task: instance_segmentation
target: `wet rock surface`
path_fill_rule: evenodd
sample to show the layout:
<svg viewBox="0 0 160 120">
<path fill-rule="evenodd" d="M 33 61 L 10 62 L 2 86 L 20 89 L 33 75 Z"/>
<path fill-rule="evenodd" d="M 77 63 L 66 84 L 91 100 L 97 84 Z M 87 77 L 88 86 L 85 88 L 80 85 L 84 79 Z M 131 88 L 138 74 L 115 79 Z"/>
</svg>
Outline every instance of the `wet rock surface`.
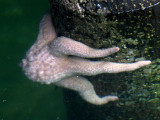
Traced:
<svg viewBox="0 0 160 120">
<path fill-rule="evenodd" d="M 145 9 L 156 5 L 159 4 L 160 1 L 158 0 L 54 0 L 54 4 L 61 5 L 65 7 L 67 9 L 73 12 L 77 13 L 82 16 L 85 14 L 100 15 L 100 14 L 105 15 L 111 13 L 116 13 L 114 14 L 120 13 L 133 11 L 138 10 L 143 10 Z"/>
<path fill-rule="evenodd" d="M 106 61 L 123 62 L 131 62 L 146 59 L 152 60 L 154 62 L 149 66 L 144 68 L 133 72 L 122 73 L 109 75 L 105 74 L 87 78 L 93 83 L 97 93 L 101 96 L 108 95 L 106 94 L 119 95 L 119 101 L 110 103 L 103 106 L 95 106 L 87 103 L 81 99 L 78 95 L 71 91 L 64 90 L 65 101 L 67 106 L 68 115 L 69 119 L 76 120 L 139 120 L 151 120 L 151 119 L 155 120 L 160 119 L 160 108 L 159 104 L 160 98 L 159 94 L 160 88 L 160 68 L 159 63 L 160 53 L 159 55 L 160 47 L 160 39 L 159 35 L 160 31 L 160 5 L 157 5 L 159 3 L 159 0 L 151 0 L 147 2 L 147 0 L 142 3 L 142 0 L 133 0 L 134 4 L 125 0 L 126 5 L 130 6 L 132 7 L 125 7 L 125 4 L 119 6 L 123 6 L 123 9 L 115 9 L 115 4 L 119 5 L 120 3 L 125 3 L 120 0 L 115 1 L 109 0 L 107 4 L 105 0 L 50 0 L 53 18 L 53 22 L 55 26 L 58 36 L 66 36 L 86 44 L 91 47 L 100 48 L 105 48 L 113 46 L 117 46 L 120 47 L 120 52 L 106 58 L 101 59 Z M 133 9 L 135 5 L 137 4 L 136 9 Z M 104 9 L 104 5 L 105 6 L 109 7 Z M 150 6 L 156 5 L 154 8 Z M 146 8 L 145 11 L 142 9 Z"/>
</svg>

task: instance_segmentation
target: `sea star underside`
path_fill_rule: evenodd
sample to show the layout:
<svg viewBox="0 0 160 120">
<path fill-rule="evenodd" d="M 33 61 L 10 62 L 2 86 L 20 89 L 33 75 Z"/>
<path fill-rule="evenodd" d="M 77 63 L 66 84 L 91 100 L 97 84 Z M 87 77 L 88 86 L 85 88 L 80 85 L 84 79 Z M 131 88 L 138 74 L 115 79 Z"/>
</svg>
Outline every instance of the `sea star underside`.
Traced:
<svg viewBox="0 0 160 120">
<path fill-rule="evenodd" d="M 131 71 L 147 65 L 152 62 L 147 60 L 143 61 L 139 61 L 134 63 L 119 63 L 100 61 L 91 61 L 84 58 L 93 58 L 104 57 L 116 52 L 119 51 L 119 47 L 114 47 L 106 49 L 97 49 L 91 48 L 81 43 L 66 37 L 57 37 L 52 23 L 52 19 L 50 14 L 48 11 L 43 17 L 40 23 L 40 27 L 38 36 L 36 41 L 28 51 L 25 58 L 22 61 L 22 66 L 25 73 L 30 79 L 43 83 L 50 84 L 52 83 L 59 86 L 67 88 L 72 90 L 77 91 L 82 98 L 90 103 L 97 105 L 101 105 L 109 102 L 110 101 L 115 101 L 119 97 L 110 95 L 104 97 L 100 97 L 97 95 L 91 82 L 84 78 L 78 75 L 83 75 L 90 76 L 99 74 L 104 73 L 117 73 L 127 71 Z"/>
</svg>

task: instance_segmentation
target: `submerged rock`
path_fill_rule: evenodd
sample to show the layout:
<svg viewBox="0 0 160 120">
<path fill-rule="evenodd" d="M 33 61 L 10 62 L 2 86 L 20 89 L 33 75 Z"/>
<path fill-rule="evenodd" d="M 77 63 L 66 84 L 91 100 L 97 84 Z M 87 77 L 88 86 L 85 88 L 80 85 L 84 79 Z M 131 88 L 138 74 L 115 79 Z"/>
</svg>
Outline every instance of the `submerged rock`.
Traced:
<svg viewBox="0 0 160 120">
<path fill-rule="evenodd" d="M 159 63 L 160 53 L 159 55 L 160 47 L 160 4 L 160 0 L 92 0 L 50 0 L 53 18 L 53 22 L 57 30 L 58 36 L 66 36 L 78 41 L 82 42 L 92 47 L 99 48 L 106 48 L 114 45 L 120 47 L 121 52 L 114 55 L 114 60 L 112 56 L 110 56 L 101 60 L 119 62 L 131 62 L 139 60 L 148 59 L 153 61 L 149 67 L 135 71 L 135 72 L 115 74 L 110 75 L 106 74 L 98 75 L 100 76 L 89 77 L 95 88 L 98 95 L 102 96 L 107 94 L 118 95 L 120 99 L 118 102 L 113 102 L 103 106 L 94 106 L 83 101 L 78 95 L 71 91 L 64 90 L 64 95 L 65 101 L 67 108 L 68 116 L 70 120 L 87 120 L 85 119 L 94 120 L 152 120 L 150 119 L 156 120 L 160 119 L 160 101 L 160 83 L 159 85 L 160 77 L 160 68 Z M 151 7 L 155 5 L 158 6 Z"/>
<path fill-rule="evenodd" d="M 120 13 L 133 11 L 138 10 L 143 10 L 150 7 L 154 6 L 160 3 L 160 0 L 54 0 L 54 4 L 56 5 L 56 4 L 61 6 L 62 4 L 67 9 L 77 13 L 81 15 L 88 14 L 92 14 L 97 15 L 101 14 L 105 15 L 109 13 Z"/>
</svg>

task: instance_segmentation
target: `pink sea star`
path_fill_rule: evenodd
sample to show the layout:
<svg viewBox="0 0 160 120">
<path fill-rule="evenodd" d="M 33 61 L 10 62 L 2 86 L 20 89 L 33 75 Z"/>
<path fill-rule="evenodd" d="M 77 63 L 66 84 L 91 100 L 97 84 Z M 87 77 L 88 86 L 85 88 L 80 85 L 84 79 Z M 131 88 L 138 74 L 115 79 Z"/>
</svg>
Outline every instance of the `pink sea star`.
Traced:
<svg viewBox="0 0 160 120">
<path fill-rule="evenodd" d="M 36 42 L 32 46 L 27 53 L 25 58 L 22 61 L 22 66 L 25 73 L 30 79 L 43 83 L 50 84 L 52 83 L 56 85 L 60 86 L 77 91 L 82 98 L 90 103 L 98 105 L 104 104 L 110 101 L 114 101 L 118 99 L 118 97 L 109 95 L 101 98 L 96 94 L 93 86 L 91 82 L 84 78 L 78 75 L 88 75 L 86 76 L 96 75 L 102 73 L 115 73 L 127 71 L 131 71 L 147 65 L 151 63 L 151 61 L 141 61 L 133 63 L 118 63 L 99 61 L 90 61 L 83 58 L 94 58 L 107 56 L 120 50 L 116 47 L 105 49 L 94 49 L 87 46 L 81 43 L 65 37 L 57 37 L 53 26 L 51 17 L 50 13 L 46 13 L 43 17 L 40 23 L 40 27 L 38 37 Z"/>
</svg>

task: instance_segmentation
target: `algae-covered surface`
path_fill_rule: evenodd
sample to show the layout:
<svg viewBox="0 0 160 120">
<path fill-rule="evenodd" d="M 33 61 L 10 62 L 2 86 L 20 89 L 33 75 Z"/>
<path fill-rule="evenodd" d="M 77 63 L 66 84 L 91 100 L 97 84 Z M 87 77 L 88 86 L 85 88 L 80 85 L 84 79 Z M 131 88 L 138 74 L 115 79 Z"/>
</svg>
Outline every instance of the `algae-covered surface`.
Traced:
<svg viewBox="0 0 160 120">
<path fill-rule="evenodd" d="M 115 74 L 103 74 L 91 77 L 87 77 L 94 85 L 95 88 L 98 95 L 102 96 L 110 94 L 119 96 L 119 100 L 115 102 L 111 102 L 105 105 L 101 106 L 96 106 L 89 104 L 85 102 L 76 94 L 71 91 L 64 91 L 68 115 L 69 119 L 78 120 L 124 120 L 156 120 L 160 119 L 160 55 L 160 4 L 154 7 L 149 9 L 130 12 L 126 13 L 116 14 L 109 14 L 105 16 L 101 15 L 96 15 L 86 14 L 80 17 L 72 14 L 70 10 L 69 11 L 65 10 L 61 7 L 55 7 L 55 9 L 53 4 L 53 10 L 54 22 L 59 35 L 63 35 L 84 43 L 91 47 L 98 48 L 105 48 L 113 46 L 117 46 L 120 47 L 120 51 L 117 53 L 105 58 L 99 59 L 97 60 L 103 60 L 108 61 L 128 63 L 137 61 L 142 60 L 151 60 L 152 64 L 132 72 L 127 72 Z M 72 98 L 69 96 L 74 96 Z"/>
<path fill-rule="evenodd" d="M 0 62 L 0 120 L 65 120 L 66 118 L 65 113 L 65 109 L 63 101 L 62 90 L 58 88 L 56 88 L 52 85 L 43 85 L 32 81 L 27 78 L 23 73 L 19 63 L 24 56 L 26 52 L 36 39 L 38 32 L 39 21 L 40 21 L 42 15 L 49 9 L 49 5 L 48 1 L 44 0 L 35 1 L 31 0 L 23 1 L 25 0 L 1 0 L 0 3 Z"/>
</svg>

